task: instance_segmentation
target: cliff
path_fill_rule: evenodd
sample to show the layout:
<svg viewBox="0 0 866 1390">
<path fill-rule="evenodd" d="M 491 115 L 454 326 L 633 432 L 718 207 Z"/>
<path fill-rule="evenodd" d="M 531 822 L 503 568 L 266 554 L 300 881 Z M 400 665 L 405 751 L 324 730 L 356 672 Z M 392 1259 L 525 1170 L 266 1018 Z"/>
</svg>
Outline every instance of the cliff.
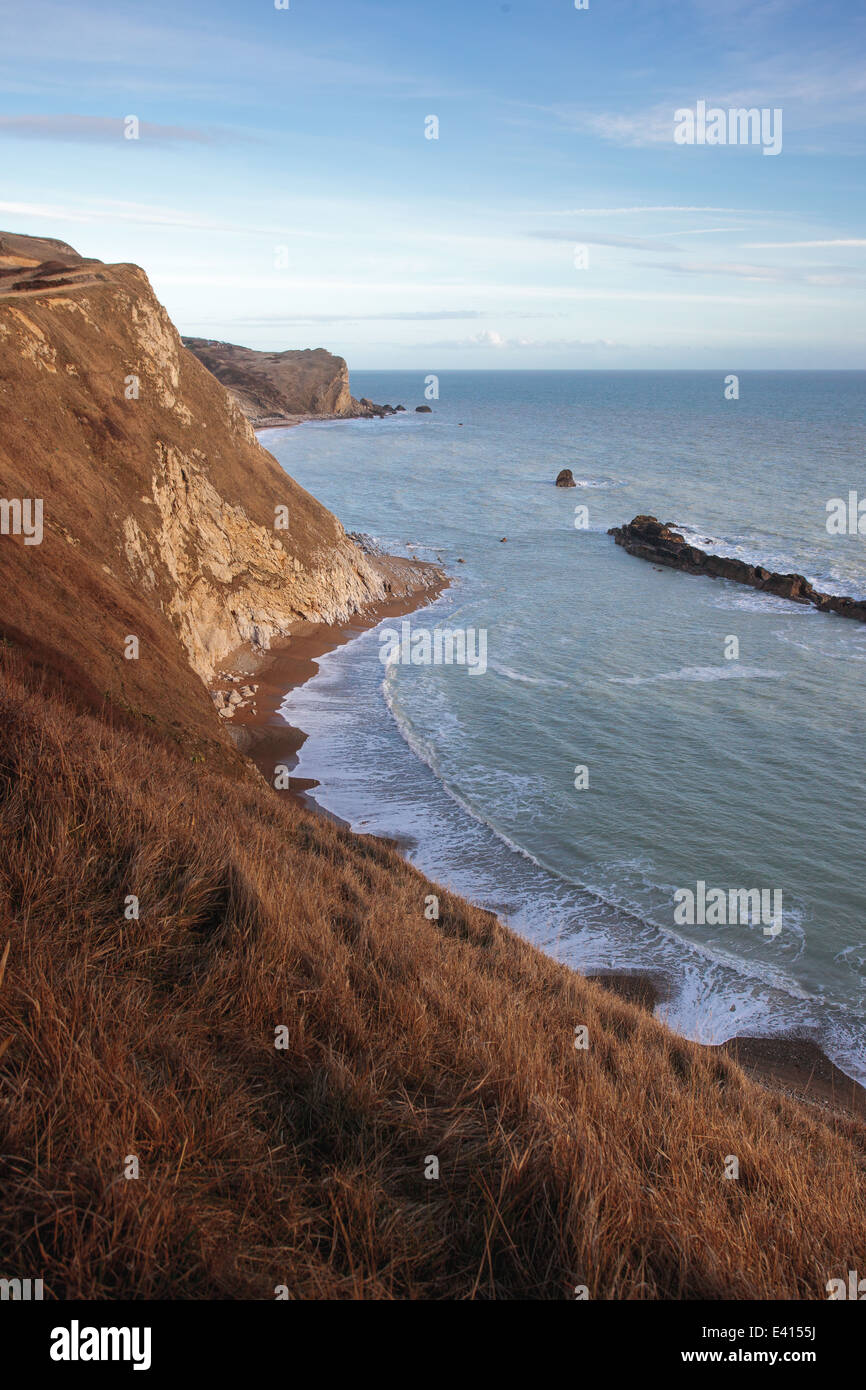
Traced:
<svg viewBox="0 0 866 1390">
<path fill-rule="evenodd" d="M 321 348 L 264 352 L 225 342 L 185 337 L 183 343 L 231 393 L 245 415 L 256 428 L 295 417 L 315 416 L 352 418 L 393 413 L 390 406 L 378 406 L 365 399 L 357 402 L 351 395 L 346 361 Z"/>
<path fill-rule="evenodd" d="M 6 635 L 42 651 L 45 663 L 75 676 L 91 707 L 106 699 L 119 710 L 157 721 L 180 737 L 226 742 L 203 684 L 224 656 L 245 642 L 262 649 L 299 619 L 340 622 L 374 602 L 424 588 L 440 577 L 433 567 L 367 554 L 347 536 L 339 521 L 287 475 L 259 443 L 237 402 L 183 344 L 140 267 L 85 260 L 64 244 L 4 234 L 0 236 L 0 459 L 5 500 L 43 504 L 42 542 L 29 544 L 23 535 L 0 536 Z M 139 656 L 127 656 L 129 636 L 138 637 Z"/>
</svg>

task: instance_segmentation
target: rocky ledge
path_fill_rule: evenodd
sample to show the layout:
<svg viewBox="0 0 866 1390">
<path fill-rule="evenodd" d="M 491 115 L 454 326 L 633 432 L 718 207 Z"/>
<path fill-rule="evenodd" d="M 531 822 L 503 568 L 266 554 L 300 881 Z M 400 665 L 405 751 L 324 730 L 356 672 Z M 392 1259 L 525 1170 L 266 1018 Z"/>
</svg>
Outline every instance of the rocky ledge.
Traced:
<svg viewBox="0 0 866 1390">
<path fill-rule="evenodd" d="M 632 555 L 691 573 L 728 579 L 797 603 L 810 604 L 824 612 L 829 612 L 866 623 L 866 601 L 821 593 L 801 574 L 773 572 L 758 565 L 750 565 L 738 559 L 710 554 L 691 544 L 670 524 L 661 524 L 655 516 L 639 515 L 623 526 L 611 528 L 608 533 Z"/>
</svg>

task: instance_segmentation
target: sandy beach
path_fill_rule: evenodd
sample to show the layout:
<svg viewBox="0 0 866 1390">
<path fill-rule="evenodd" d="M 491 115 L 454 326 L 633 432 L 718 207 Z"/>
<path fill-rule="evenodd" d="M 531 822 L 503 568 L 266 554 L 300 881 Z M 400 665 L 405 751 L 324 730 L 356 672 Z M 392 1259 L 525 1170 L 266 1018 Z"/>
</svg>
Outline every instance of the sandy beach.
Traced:
<svg viewBox="0 0 866 1390">
<path fill-rule="evenodd" d="M 395 618 L 427 606 L 447 587 L 447 580 L 410 596 L 376 604 L 342 624 L 298 622 L 288 637 L 274 643 L 267 653 L 254 653 L 248 648 L 241 649 L 223 663 L 224 670 L 252 683 L 257 687 L 254 699 L 239 708 L 231 724 L 231 732 L 238 745 L 251 759 L 272 787 L 275 766 L 297 767 L 299 751 L 306 739 L 306 733 L 286 722 L 279 710 L 287 694 L 317 674 L 319 658 L 352 640 L 387 618 Z M 290 776 L 288 789 L 276 789 L 278 795 L 291 797 L 312 812 L 343 823 L 315 801 L 311 793 L 318 784 L 315 779 Z M 212 689 L 231 689 L 232 682 L 214 681 Z"/>
</svg>

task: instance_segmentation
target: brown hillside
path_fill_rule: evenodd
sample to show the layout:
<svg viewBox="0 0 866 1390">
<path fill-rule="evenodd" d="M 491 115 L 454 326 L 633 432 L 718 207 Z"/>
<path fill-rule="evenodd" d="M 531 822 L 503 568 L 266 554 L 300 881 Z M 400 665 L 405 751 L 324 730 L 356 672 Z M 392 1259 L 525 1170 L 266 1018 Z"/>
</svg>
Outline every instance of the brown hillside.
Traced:
<svg viewBox="0 0 866 1390">
<path fill-rule="evenodd" d="M 0 270 L 32 268 L 50 260 L 72 263 L 80 263 L 84 260 L 73 248 L 63 241 L 51 238 L 35 238 L 16 234 L 0 232 Z"/>
<path fill-rule="evenodd" d="M 12 647 L 0 653 L 0 938 L 11 943 L 0 995 L 0 1236 L 5 1276 L 44 1276 L 47 1298 L 272 1297 L 281 1284 L 292 1298 L 571 1298 L 580 1284 L 595 1298 L 826 1298 L 826 1280 L 845 1276 L 866 1246 L 866 1127 L 853 1119 L 803 1106 L 751 1083 L 734 1062 L 677 1038 L 647 1014 L 540 954 L 483 913 L 425 880 L 391 848 L 309 816 L 262 785 L 229 782 L 151 734 L 118 731 L 39 691 L 27 659 Z M 441 897 L 438 922 L 423 915 L 431 891 Z M 139 921 L 123 918 L 128 894 L 140 899 Z M 587 1051 L 573 1046 L 578 1023 L 590 1030 Z M 725 1160 L 739 1157 L 739 1179 L 725 1179 Z M 430 1155 L 439 1158 L 439 1180 L 423 1176 Z M 129 1154 L 139 1161 L 139 1178 L 123 1177 Z"/>
</svg>

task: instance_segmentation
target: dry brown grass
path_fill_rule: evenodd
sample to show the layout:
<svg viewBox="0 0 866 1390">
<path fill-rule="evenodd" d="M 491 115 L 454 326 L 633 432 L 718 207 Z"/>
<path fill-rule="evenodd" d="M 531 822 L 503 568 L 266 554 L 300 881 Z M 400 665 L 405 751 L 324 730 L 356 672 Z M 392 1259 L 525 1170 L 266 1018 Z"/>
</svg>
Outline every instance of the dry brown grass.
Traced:
<svg viewBox="0 0 866 1390">
<path fill-rule="evenodd" d="M 728 1060 L 678 1039 L 652 1018 L 543 956 L 482 912 L 443 891 L 438 923 L 422 915 L 429 884 L 385 844 L 353 836 L 275 798 L 266 787 L 221 778 L 150 736 L 112 727 L 29 685 L 26 665 L 6 649 L 0 703 L 0 952 L 11 942 L 0 992 L 1 1275 L 44 1278 L 48 1297 L 271 1297 L 280 1283 L 296 1298 L 561 1298 L 583 1283 L 593 1298 L 825 1297 L 824 1283 L 855 1266 L 866 1245 L 863 1186 L 866 1128 L 763 1090 Z M 122 916 L 128 893 L 141 899 L 138 923 Z M 740 1156 L 740 1180 L 723 1178 L 728 1153 Z M 590 1050 L 574 1049 L 573 1029 L 588 1024 Z M 440 1158 L 440 1180 L 422 1176 L 428 1154 Z M 138 1180 L 122 1177 L 129 1153 L 141 1160 Z M 272 1045 L 279 1023 L 289 1030 L 286 1052 Z"/>
</svg>

